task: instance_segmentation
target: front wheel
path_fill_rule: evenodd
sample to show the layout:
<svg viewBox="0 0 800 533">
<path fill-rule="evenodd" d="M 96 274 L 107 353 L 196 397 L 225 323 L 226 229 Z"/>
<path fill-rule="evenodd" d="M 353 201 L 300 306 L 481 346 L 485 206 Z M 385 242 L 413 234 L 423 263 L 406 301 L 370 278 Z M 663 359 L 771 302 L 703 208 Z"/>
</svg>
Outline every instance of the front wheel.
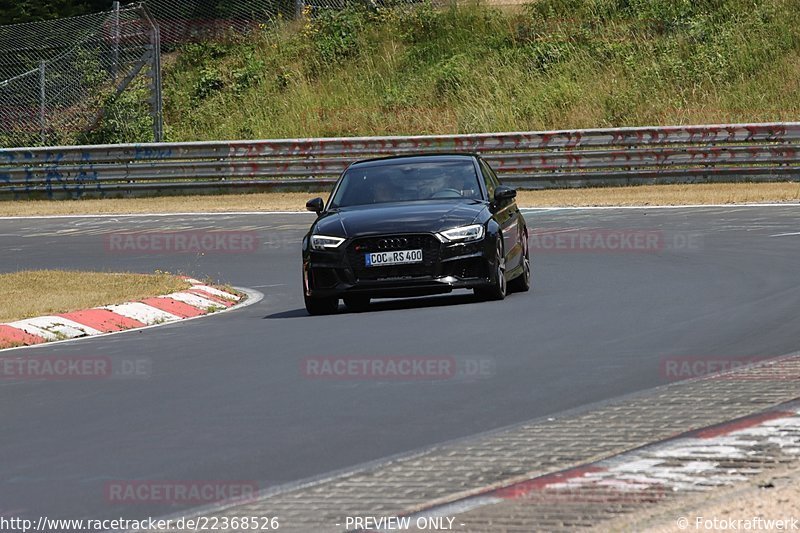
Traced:
<svg viewBox="0 0 800 533">
<path fill-rule="evenodd" d="M 523 269 L 522 273 L 508 283 L 508 288 L 513 292 L 528 292 L 531 286 L 531 266 L 529 256 L 529 252 L 526 244 L 523 260 Z"/>
<path fill-rule="evenodd" d="M 507 289 L 505 275 L 505 259 L 502 238 L 498 237 L 496 246 L 495 269 L 494 280 L 491 286 L 483 288 L 475 288 L 475 294 L 482 299 L 489 300 L 502 300 L 506 297 Z"/>
<path fill-rule="evenodd" d="M 338 298 L 332 297 L 316 298 L 303 295 L 306 309 L 310 315 L 325 315 L 335 313 L 338 307 Z"/>
</svg>

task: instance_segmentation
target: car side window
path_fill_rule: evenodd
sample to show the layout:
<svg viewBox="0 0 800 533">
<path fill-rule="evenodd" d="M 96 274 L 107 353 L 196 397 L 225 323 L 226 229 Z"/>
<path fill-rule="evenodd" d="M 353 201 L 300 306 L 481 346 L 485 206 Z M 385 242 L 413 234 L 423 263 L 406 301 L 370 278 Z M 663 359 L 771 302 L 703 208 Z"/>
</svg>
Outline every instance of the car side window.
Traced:
<svg viewBox="0 0 800 533">
<path fill-rule="evenodd" d="M 493 171 L 485 161 L 480 160 L 480 164 L 489 200 L 491 201 L 494 197 L 495 188 L 500 184 L 496 176 Z"/>
</svg>

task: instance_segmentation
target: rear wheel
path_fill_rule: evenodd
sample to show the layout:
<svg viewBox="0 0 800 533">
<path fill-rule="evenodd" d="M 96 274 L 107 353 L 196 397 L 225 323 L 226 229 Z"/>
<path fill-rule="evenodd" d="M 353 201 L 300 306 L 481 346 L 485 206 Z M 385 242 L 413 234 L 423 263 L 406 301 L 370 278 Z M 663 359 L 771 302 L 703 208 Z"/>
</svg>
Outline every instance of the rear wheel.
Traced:
<svg viewBox="0 0 800 533">
<path fill-rule="evenodd" d="M 370 301 L 370 298 L 365 296 L 347 296 L 343 298 L 345 304 L 350 311 L 357 312 L 364 311 L 368 309 Z"/>
<path fill-rule="evenodd" d="M 495 270 L 494 281 L 492 285 L 488 287 L 475 289 L 475 294 L 483 299 L 490 300 L 502 300 L 506 297 L 507 289 L 505 275 L 505 259 L 502 238 L 498 236 L 496 247 Z"/>
<path fill-rule="evenodd" d="M 324 315 L 336 312 L 338 305 L 338 298 L 332 297 L 316 298 L 314 297 L 304 296 L 305 307 L 310 315 Z"/>
</svg>

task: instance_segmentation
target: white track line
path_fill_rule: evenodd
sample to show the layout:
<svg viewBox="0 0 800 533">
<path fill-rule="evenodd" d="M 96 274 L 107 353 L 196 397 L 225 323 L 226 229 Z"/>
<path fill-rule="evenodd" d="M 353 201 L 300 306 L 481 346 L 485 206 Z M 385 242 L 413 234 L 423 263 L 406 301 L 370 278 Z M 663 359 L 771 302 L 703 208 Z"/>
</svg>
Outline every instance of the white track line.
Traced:
<svg viewBox="0 0 800 533">
<path fill-rule="evenodd" d="M 119 214 L 94 214 L 72 215 L 41 215 L 19 216 L 1 216 L 0 220 L 45 219 L 96 218 L 119 218 L 142 217 L 198 216 L 234 216 L 245 215 L 249 216 L 256 215 L 289 214 L 293 215 L 306 214 L 312 214 L 307 211 L 233 211 L 231 212 L 191 212 L 169 213 L 141 213 Z"/>
<path fill-rule="evenodd" d="M 93 218 L 129 218 L 134 217 L 209 216 L 249 216 L 272 215 L 305 215 L 310 213 L 306 211 L 234 211 L 230 212 L 200 212 L 158 213 L 112 214 L 59 215 L 11 216 L 1 216 L 0 220 L 52 219 Z M 590 206 L 578 207 L 574 206 L 552 207 L 520 207 L 522 211 L 534 210 L 538 211 L 571 210 L 586 210 L 645 209 L 649 210 L 658 209 L 683 209 L 728 208 L 777 207 L 799 207 L 800 203 L 758 203 L 736 204 L 703 204 L 669 205 L 625 206 Z"/>
<path fill-rule="evenodd" d="M 756 203 L 740 204 L 698 204 L 676 205 L 658 205 L 636 206 L 592 206 L 534 207 L 520 207 L 520 211 L 545 211 L 568 210 L 643 210 L 666 209 L 695 209 L 718 208 L 747 208 L 770 207 L 800 207 L 800 203 L 768 203 L 760 204 Z"/>
</svg>

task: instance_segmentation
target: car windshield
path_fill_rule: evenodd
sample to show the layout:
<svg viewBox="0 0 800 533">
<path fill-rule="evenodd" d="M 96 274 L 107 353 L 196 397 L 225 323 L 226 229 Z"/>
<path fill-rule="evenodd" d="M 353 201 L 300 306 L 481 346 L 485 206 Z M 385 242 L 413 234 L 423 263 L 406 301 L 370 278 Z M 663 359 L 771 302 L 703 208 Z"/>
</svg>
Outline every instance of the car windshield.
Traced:
<svg viewBox="0 0 800 533">
<path fill-rule="evenodd" d="M 442 199 L 481 199 L 478 177 L 472 159 L 453 161 L 434 161 L 414 162 L 400 161 L 377 165 L 359 165 L 348 170 L 345 174 L 330 204 L 331 208 L 382 203 Z"/>
</svg>

